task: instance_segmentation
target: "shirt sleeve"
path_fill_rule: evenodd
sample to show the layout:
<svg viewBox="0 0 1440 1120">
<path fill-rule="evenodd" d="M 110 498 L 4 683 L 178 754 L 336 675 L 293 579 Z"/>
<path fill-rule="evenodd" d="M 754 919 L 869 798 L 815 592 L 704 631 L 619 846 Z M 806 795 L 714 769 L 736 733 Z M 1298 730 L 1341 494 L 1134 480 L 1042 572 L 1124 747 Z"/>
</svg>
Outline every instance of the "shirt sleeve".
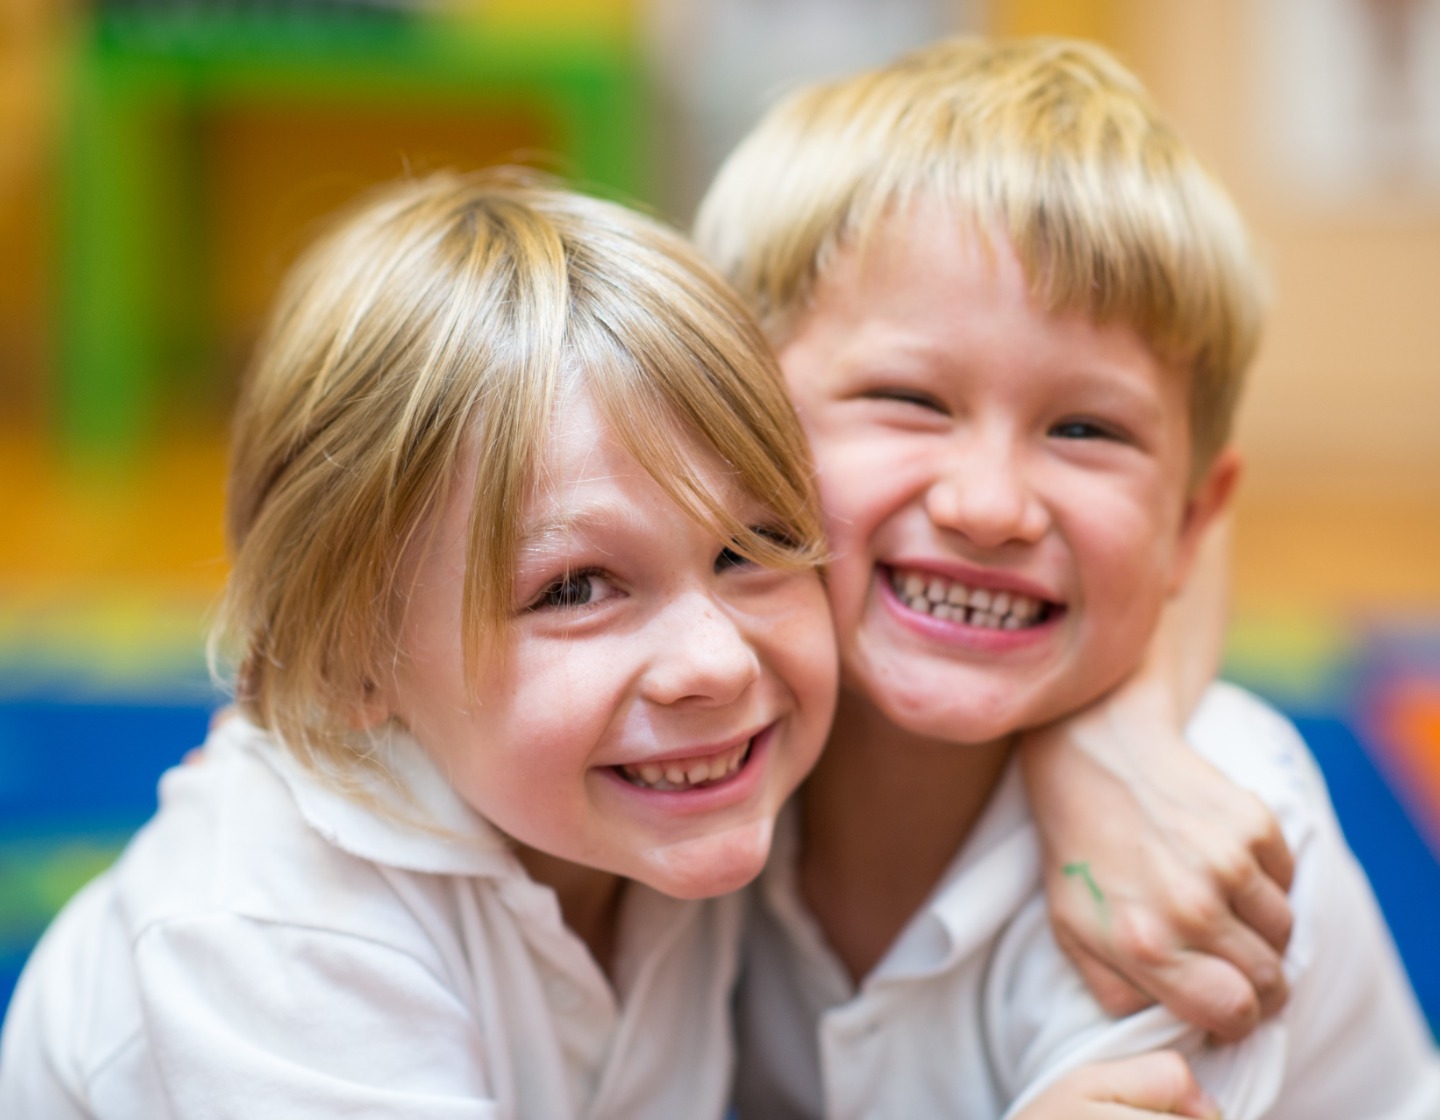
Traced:
<svg viewBox="0 0 1440 1120">
<path fill-rule="evenodd" d="M 145 1034 L 170 1116 L 251 1117 L 443 1118 L 447 1120 L 486 1120 L 499 1115 L 486 1082 L 484 1041 L 467 1010 L 437 977 L 406 953 L 354 936 L 220 914 L 157 924 L 140 935 L 135 954 Z"/>
<path fill-rule="evenodd" d="M 1165 1048 L 1180 1050 L 1229 1120 L 1283 1120 L 1324 1115 L 1416 1120 L 1440 1113 L 1440 1059 L 1424 1025 L 1368 883 L 1344 841 L 1318 769 L 1292 724 L 1241 690 L 1225 686 L 1211 695 L 1188 733 L 1198 748 L 1240 785 L 1252 790 L 1275 812 L 1296 859 L 1297 871 L 1290 898 L 1296 921 L 1284 964 L 1292 995 L 1284 1010 L 1237 1044 L 1218 1046 L 1160 1006 L 1120 1020 L 1109 1019 L 1090 995 L 1052 937 L 1042 898 L 1031 899 L 1002 938 L 987 985 L 985 1015 L 992 1054 L 1013 1114 L 1059 1075 L 1077 1066 Z"/>
</svg>

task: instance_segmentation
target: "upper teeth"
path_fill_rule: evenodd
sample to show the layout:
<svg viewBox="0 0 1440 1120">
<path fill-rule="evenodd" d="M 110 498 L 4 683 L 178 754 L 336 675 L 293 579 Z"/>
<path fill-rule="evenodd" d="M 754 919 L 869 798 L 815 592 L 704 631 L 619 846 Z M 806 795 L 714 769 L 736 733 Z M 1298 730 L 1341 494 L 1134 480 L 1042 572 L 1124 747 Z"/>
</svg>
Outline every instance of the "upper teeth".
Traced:
<svg viewBox="0 0 1440 1120">
<path fill-rule="evenodd" d="M 895 570 L 891 574 L 892 586 L 901 599 L 912 609 L 942 619 L 985 628 L 1017 629 L 1040 618 L 1045 605 L 1041 600 L 1013 592 L 970 587 L 937 575 Z"/>
<path fill-rule="evenodd" d="M 679 790 L 688 789 L 703 783 L 717 781 L 738 771 L 751 744 L 747 741 L 728 750 L 700 758 L 623 765 L 618 768 L 624 777 L 633 784 L 659 790 Z"/>
</svg>

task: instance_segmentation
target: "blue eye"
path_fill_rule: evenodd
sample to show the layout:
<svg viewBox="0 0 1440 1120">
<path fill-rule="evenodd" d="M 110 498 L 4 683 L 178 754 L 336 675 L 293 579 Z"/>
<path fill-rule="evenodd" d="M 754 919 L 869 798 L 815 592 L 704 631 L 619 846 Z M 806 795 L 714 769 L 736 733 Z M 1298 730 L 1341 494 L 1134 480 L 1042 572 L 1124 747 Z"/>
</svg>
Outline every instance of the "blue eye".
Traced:
<svg viewBox="0 0 1440 1120">
<path fill-rule="evenodd" d="M 583 571 L 566 574 L 549 585 L 537 596 L 530 609 L 564 609 L 587 605 L 596 597 L 598 576 L 595 572 Z"/>
<path fill-rule="evenodd" d="M 1115 439 L 1114 433 L 1095 423 L 1083 420 L 1067 420 L 1054 425 L 1050 429 L 1048 435 L 1057 438 L 1071 440 Z"/>
</svg>

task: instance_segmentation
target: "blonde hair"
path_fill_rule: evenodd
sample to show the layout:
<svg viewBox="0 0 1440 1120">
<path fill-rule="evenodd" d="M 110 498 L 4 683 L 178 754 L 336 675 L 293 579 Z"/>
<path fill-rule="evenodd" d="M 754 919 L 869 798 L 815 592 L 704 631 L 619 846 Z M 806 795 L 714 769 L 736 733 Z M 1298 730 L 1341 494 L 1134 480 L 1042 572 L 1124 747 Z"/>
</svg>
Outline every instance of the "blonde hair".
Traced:
<svg viewBox="0 0 1440 1120">
<path fill-rule="evenodd" d="M 892 214 L 924 196 L 944 201 L 977 238 L 1005 237 L 1021 263 L 1038 305 L 1049 313 L 1078 310 L 1098 322 L 1120 321 L 1135 329 L 1160 359 L 1190 372 L 1193 462 L 1197 473 L 1227 441 L 1238 393 L 1258 340 L 1263 286 L 1240 219 L 1226 195 L 1157 111 L 1138 81 L 1105 52 L 1092 44 L 1050 39 L 999 41 L 957 38 L 920 49 L 883 68 L 799 90 L 769 112 L 724 164 L 698 213 L 696 240 L 756 310 L 773 342 L 784 344 L 837 252 L 863 246 Z"/>
<path fill-rule="evenodd" d="M 233 659 L 238 704 L 313 767 L 343 778 L 345 763 L 364 756 L 363 744 L 348 732 L 370 692 L 394 667 L 405 596 L 402 558 L 434 522 L 463 463 L 477 463 L 461 620 L 467 658 L 502 648 L 524 511 L 545 455 L 547 428 L 571 385 L 589 394 L 623 443 L 674 500 L 753 559 L 794 568 L 818 563 L 822 543 L 807 449 L 762 334 L 742 303 L 677 234 L 620 206 L 570 193 L 532 174 L 504 169 L 466 175 L 445 173 L 389 186 L 361 202 L 301 259 L 288 278 L 245 385 L 234 423 L 226 528 L 234 566 L 212 640 L 212 659 L 224 648 Z M 724 496 L 706 491 L 690 467 L 694 447 L 710 450 L 730 467 L 736 486 L 774 514 L 775 525 L 759 530 L 738 520 Z"/>
</svg>

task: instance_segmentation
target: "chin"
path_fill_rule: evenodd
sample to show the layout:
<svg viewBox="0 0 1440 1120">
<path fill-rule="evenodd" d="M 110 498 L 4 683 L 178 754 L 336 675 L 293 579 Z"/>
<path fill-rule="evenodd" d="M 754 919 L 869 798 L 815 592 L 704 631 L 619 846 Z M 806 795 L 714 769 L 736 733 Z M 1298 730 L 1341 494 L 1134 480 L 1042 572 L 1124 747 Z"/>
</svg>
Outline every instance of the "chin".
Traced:
<svg viewBox="0 0 1440 1120">
<path fill-rule="evenodd" d="M 927 694 L 922 688 L 913 702 L 908 702 L 905 696 L 892 696 L 882 708 L 884 716 L 898 728 L 909 734 L 944 743 L 952 743 L 960 746 L 989 744 L 1012 735 L 1025 723 L 1024 714 L 1009 696 L 989 704 L 977 690 L 967 689 L 964 703 L 937 704 L 925 701 Z"/>
<path fill-rule="evenodd" d="M 773 820 L 766 820 L 669 845 L 649 855 L 643 868 L 633 876 L 659 892 L 679 899 L 696 900 L 724 895 L 745 887 L 760 874 L 768 858 L 773 830 Z"/>
</svg>

